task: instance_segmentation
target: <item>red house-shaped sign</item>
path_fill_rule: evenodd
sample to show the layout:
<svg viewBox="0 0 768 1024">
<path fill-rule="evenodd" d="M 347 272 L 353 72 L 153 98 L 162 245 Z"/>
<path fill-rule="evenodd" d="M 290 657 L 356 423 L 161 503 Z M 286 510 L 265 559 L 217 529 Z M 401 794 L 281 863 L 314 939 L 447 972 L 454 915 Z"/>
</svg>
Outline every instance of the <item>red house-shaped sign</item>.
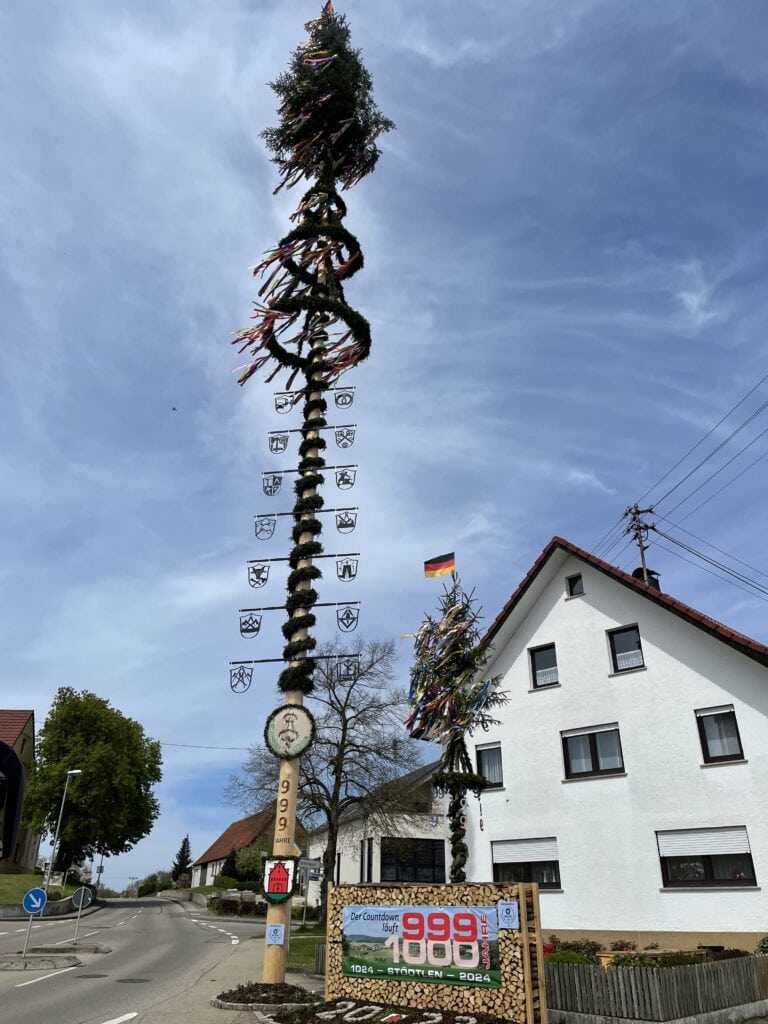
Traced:
<svg viewBox="0 0 768 1024">
<path fill-rule="evenodd" d="M 271 894 L 287 894 L 289 890 L 289 874 L 284 863 L 278 862 L 269 870 L 268 875 L 266 891 Z"/>
</svg>

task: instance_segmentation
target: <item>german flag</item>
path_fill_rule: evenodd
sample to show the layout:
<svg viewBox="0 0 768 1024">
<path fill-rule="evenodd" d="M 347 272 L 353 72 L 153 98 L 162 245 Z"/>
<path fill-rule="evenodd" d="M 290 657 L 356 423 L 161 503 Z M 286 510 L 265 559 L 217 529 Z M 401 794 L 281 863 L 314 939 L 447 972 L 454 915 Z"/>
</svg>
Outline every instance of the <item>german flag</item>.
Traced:
<svg viewBox="0 0 768 1024">
<path fill-rule="evenodd" d="M 455 569 L 455 553 L 451 552 L 425 561 L 424 566 L 424 577 L 431 578 L 446 575 L 452 573 Z"/>
</svg>

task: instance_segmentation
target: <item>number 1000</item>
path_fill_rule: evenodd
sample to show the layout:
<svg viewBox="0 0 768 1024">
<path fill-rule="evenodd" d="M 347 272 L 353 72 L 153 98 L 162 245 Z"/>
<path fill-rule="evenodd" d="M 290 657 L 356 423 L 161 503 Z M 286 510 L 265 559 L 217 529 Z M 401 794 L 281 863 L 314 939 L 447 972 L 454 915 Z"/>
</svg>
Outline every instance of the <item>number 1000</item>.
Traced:
<svg viewBox="0 0 768 1024">
<path fill-rule="evenodd" d="M 469 968 L 476 967 L 479 963 L 479 951 L 477 942 L 468 942 L 455 939 L 451 941 L 445 940 L 403 939 L 402 946 L 399 936 L 390 936 L 384 943 L 385 947 L 393 949 L 393 963 L 399 963 L 402 955 L 403 962 L 414 965 L 421 965 L 427 963 L 434 966 L 448 966 L 452 964 L 458 967 Z"/>
</svg>

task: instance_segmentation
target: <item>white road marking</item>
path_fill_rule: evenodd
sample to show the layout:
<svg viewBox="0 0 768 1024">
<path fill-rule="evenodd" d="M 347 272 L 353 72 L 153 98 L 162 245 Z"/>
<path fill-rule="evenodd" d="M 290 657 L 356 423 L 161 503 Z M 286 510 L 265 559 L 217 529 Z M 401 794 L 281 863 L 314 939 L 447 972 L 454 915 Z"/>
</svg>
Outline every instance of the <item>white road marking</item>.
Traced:
<svg viewBox="0 0 768 1024">
<path fill-rule="evenodd" d="M 82 965 L 74 965 L 76 966 L 64 968 L 47 975 L 36 978 L 30 980 L 16 985 L 15 987 L 24 987 L 28 985 L 33 984 L 51 977 L 73 970 Z"/>
<path fill-rule="evenodd" d="M 124 1024 L 129 1021 L 134 1019 L 138 1015 L 138 1011 L 125 1014 L 117 1018 L 110 1019 L 109 1021 L 103 1022 L 103 1024 Z"/>
<path fill-rule="evenodd" d="M 84 937 L 92 936 L 93 935 L 98 934 L 98 930 L 93 931 L 88 933 L 85 933 Z"/>
</svg>

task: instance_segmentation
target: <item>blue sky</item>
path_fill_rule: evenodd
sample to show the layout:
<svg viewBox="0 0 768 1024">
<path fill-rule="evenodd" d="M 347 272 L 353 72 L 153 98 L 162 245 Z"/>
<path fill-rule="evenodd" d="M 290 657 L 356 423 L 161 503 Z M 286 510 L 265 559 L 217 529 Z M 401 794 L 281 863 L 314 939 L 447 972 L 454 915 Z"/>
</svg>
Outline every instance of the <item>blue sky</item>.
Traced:
<svg viewBox="0 0 768 1024">
<path fill-rule="evenodd" d="M 374 325 L 372 359 L 355 373 L 358 483 L 349 496 L 361 510 L 354 548 L 361 551 L 359 582 L 345 591 L 330 582 L 320 599 L 361 599 L 361 628 L 372 638 L 411 632 L 441 589 L 421 576 L 422 560 L 455 548 L 460 571 L 491 619 L 554 533 L 592 550 L 628 505 L 648 488 L 766 372 L 768 137 L 764 4 L 692 0 L 632 4 L 618 0 L 478 0 L 474 3 L 340 3 L 375 80 L 377 101 L 399 130 L 383 138 L 379 169 L 349 194 L 348 227 L 361 239 L 367 267 L 348 287 L 348 298 Z M 281 599 L 280 578 L 258 593 L 246 587 L 245 561 L 268 552 L 252 536 L 252 514 L 263 509 L 259 473 L 281 464 L 267 452 L 265 432 L 286 425 L 258 377 L 240 391 L 231 371 L 240 361 L 228 341 L 248 320 L 257 288 L 248 270 L 287 229 L 296 194 L 271 195 L 277 177 L 257 133 L 276 119 L 269 87 L 320 6 L 255 0 L 57 3 L 33 0 L 0 11 L 0 117 L 5 158 L 0 204 L 0 293 L 5 325 L 0 349 L 1 637 L 0 704 L 33 708 L 41 726 L 58 685 L 97 691 L 163 742 L 243 748 L 260 739 L 264 717 L 278 702 L 268 665 L 244 696 L 228 690 L 228 660 L 280 654 L 279 618 L 266 620 L 258 641 L 238 637 L 237 608 Z M 151 836 L 107 868 L 110 885 L 170 864 L 186 831 L 196 857 L 239 812 L 223 804 L 220 791 L 243 753 L 166 746 L 161 818 Z M 764 571 L 764 462 L 746 473 L 687 520 L 684 527 Z M 667 591 L 751 635 L 767 640 L 763 602 L 658 549 L 649 557 Z M 698 495 L 701 501 L 768 446 L 761 440 Z M 760 417 L 706 466 L 714 468 L 765 428 Z M 616 544 L 607 556 L 632 569 L 631 552 Z M 768 397 L 765 385 L 743 407 L 744 416 Z"/>
</svg>

